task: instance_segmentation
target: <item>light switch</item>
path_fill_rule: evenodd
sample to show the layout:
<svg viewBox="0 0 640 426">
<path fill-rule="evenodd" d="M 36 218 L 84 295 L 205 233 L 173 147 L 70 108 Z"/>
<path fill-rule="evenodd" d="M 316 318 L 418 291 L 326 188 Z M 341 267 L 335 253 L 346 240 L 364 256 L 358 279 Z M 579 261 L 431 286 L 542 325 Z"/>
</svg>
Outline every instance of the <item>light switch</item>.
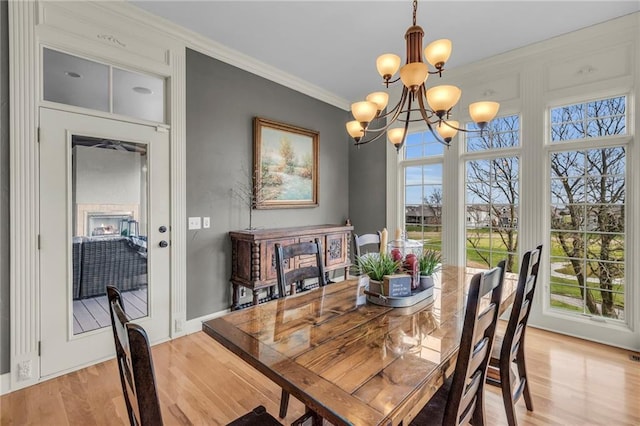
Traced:
<svg viewBox="0 0 640 426">
<path fill-rule="evenodd" d="M 210 228 L 210 217 L 203 217 L 203 228 L 208 229 L 206 228 Z"/>
<path fill-rule="evenodd" d="M 201 217 L 189 217 L 188 220 L 188 229 L 191 230 L 201 229 Z"/>
</svg>

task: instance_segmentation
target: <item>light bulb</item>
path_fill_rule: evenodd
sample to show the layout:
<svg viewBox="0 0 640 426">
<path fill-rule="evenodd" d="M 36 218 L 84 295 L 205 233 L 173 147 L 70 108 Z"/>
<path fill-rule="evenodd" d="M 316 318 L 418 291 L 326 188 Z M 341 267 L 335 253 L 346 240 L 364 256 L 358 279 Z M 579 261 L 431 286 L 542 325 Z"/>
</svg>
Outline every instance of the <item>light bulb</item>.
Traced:
<svg viewBox="0 0 640 426">
<path fill-rule="evenodd" d="M 361 125 L 359 121 L 355 120 L 346 123 L 346 128 L 349 135 L 357 141 L 364 135 L 364 130 Z"/>
<path fill-rule="evenodd" d="M 396 147 L 400 144 L 401 144 L 404 138 L 404 132 L 405 134 L 404 128 L 392 128 L 387 131 L 387 135 L 389 142 L 396 146 Z"/>
<path fill-rule="evenodd" d="M 499 103 L 490 101 L 482 101 L 480 102 L 476 102 L 469 105 L 469 111 L 470 115 L 474 122 L 479 123 L 486 123 L 492 120 L 496 115 L 500 107 Z"/>
<path fill-rule="evenodd" d="M 389 97 L 388 93 L 384 92 L 375 92 L 370 94 L 366 97 L 366 101 L 369 101 L 374 103 L 377 105 L 377 109 L 378 113 L 386 108 L 388 101 Z"/>
<path fill-rule="evenodd" d="M 457 134 L 459 126 L 459 122 L 454 120 L 449 120 L 451 121 L 441 122 L 437 125 L 436 129 L 438 133 L 442 138 L 446 142 L 450 142 L 453 137 Z"/>
<path fill-rule="evenodd" d="M 368 123 L 372 121 L 375 117 L 377 113 L 377 106 L 375 103 L 368 101 L 362 101 L 351 104 L 351 111 L 355 119 L 361 123 Z"/>
<path fill-rule="evenodd" d="M 442 68 L 445 62 L 449 59 L 451 52 L 452 48 L 452 44 L 450 40 L 446 39 L 439 39 L 431 43 L 425 48 L 424 52 L 426 60 L 432 65 L 438 69 Z"/>
<path fill-rule="evenodd" d="M 389 79 L 396 73 L 399 68 L 401 59 L 398 55 L 392 54 L 383 54 L 377 58 L 376 62 L 376 66 L 379 73 L 384 79 Z"/>
<path fill-rule="evenodd" d="M 461 95 L 461 91 L 458 87 L 451 85 L 440 85 L 428 89 L 426 93 L 428 103 L 432 110 L 441 118 L 444 113 L 450 110 L 459 100 Z"/>
<path fill-rule="evenodd" d="M 400 76 L 403 83 L 406 87 L 413 91 L 414 91 L 427 80 L 428 74 L 428 66 L 421 62 L 414 62 L 404 65 L 400 70 Z"/>
</svg>

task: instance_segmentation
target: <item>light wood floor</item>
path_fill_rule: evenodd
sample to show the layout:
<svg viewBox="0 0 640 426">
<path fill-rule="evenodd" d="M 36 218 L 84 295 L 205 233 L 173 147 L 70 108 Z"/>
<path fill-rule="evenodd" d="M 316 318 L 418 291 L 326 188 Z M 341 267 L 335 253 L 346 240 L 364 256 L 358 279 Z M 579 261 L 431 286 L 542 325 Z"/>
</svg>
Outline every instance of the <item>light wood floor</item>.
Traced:
<svg viewBox="0 0 640 426">
<path fill-rule="evenodd" d="M 530 328 L 527 332 L 527 358 L 535 408 L 533 413 L 526 412 L 523 400 L 518 403 L 517 417 L 523 425 L 640 425 L 640 363 L 629 360 L 630 352 Z M 278 412 L 280 388 L 201 332 L 153 347 L 153 354 L 165 425 L 222 425 L 262 403 L 275 416 Z M 1 425 L 122 425 L 127 423 L 115 361 L 109 361 L 0 397 Z M 487 386 L 487 418 L 490 425 L 506 424 L 501 399 L 497 388 Z M 304 412 L 302 404 L 292 398 L 285 424 L 289 423 Z"/>
</svg>

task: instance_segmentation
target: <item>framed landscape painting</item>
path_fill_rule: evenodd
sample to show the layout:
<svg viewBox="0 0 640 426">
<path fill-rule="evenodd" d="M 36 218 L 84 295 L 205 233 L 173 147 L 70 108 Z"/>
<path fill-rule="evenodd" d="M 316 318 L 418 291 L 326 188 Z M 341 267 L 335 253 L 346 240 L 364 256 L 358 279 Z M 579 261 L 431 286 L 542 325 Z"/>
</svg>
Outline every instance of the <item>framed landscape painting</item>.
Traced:
<svg viewBox="0 0 640 426">
<path fill-rule="evenodd" d="M 264 118 L 254 117 L 254 158 L 253 165 L 255 209 L 314 207 L 318 205 L 318 170 L 319 132 L 269 120 Z"/>
</svg>

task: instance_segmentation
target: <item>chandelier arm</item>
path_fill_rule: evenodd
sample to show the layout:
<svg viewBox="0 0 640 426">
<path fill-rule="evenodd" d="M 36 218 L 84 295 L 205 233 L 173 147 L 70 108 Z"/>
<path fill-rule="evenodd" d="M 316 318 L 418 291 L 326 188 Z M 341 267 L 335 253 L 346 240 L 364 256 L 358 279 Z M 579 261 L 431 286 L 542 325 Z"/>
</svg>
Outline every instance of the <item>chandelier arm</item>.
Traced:
<svg viewBox="0 0 640 426">
<path fill-rule="evenodd" d="M 362 140 L 362 139 L 354 144 L 356 146 L 367 144 L 369 143 L 377 140 L 382 136 L 386 134 L 384 131 L 380 131 L 380 133 L 379 133 L 370 139 L 366 140 Z M 386 128 L 382 128 L 385 130 L 386 130 Z"/>
<path fill-rule="evenodd" d="M 458 131 L 465 132 L 473 133 L 474 132 L 478 132 L 478 130 L 472 130 L 461 128 L 451 125 L 448 121 L 444 120 L 441 121 L 447 126 Z"/>
<path fill-rule="evenodd" d="M 390 111 L 385 114 L 376 118 L 384 118 L 388 116 L 393 113 L 392 117 L 391 117 L 383 127 L 371 129 L 367 129 L 366 131 L 370 131 L 374 132 L 381 131 L 385 131 L 398 119 L 399 115 L 403 113 L 402 107 L 406 101 L 408 92 L 408 88 L 404 87 L 402 92 L 401 97 L 397 105 Z"/>
<path fill-rule="evenodd" d="M 402 112 L 402 105 L 404 105 L 407 100 L 408 96 L 408 89 L 404 86 L 401 96 L 400 100 L 396 106 L 392 111 L 395 111 L 391 119 L 388 120 L 386 125 L 380 128 L 374 129 L 368 129 L 363 136 L 363 139 L 367 132 L 380 132 L 370 139 L 366 140 L 361 140 L 355 143 L 356 146 L 365 144 L 369 143 L 378 139 L 383 135 L 385 135 L 387 130 L 395 123 Z M 409 102 L 409 108 L 410 106 L 410 100 Z"/>
<path fill-rule="evenodd" d="M 377 119 L 384 118 L 385 118 L 393 114 L 395 114 L 396 111 L 400 111 L 401 114 L 401 106 L 403 105 L 404 101 L 403 97 L 401 95 L 401 98 L 397 104 L 390 110 L 389 110 L 384 114 L 380 115 L 376 117 Z"/>
<path fill-rule="evenodd" d="M 418 100 L 420 107 L 420 112 L 429 129 L 433 135 L 436 141 L 446 146 L 449 146 L 449 144 L 441 138 L 441 137 L 433 127 L 427 116 L 425 111 L 424 100 L 422 95 L 422 91 L 418 91 Z M 435 125 L 436 123 L 432 123 Z"/>
<path fill-rule="evenodd" d="M 401 80 L 401 78 L 399 77 L 395 78 L 397 79 L 387 81 L 383 81 L 383 84 L 388 88 L 390 84 L 393 84 Z"/>
</svg>

